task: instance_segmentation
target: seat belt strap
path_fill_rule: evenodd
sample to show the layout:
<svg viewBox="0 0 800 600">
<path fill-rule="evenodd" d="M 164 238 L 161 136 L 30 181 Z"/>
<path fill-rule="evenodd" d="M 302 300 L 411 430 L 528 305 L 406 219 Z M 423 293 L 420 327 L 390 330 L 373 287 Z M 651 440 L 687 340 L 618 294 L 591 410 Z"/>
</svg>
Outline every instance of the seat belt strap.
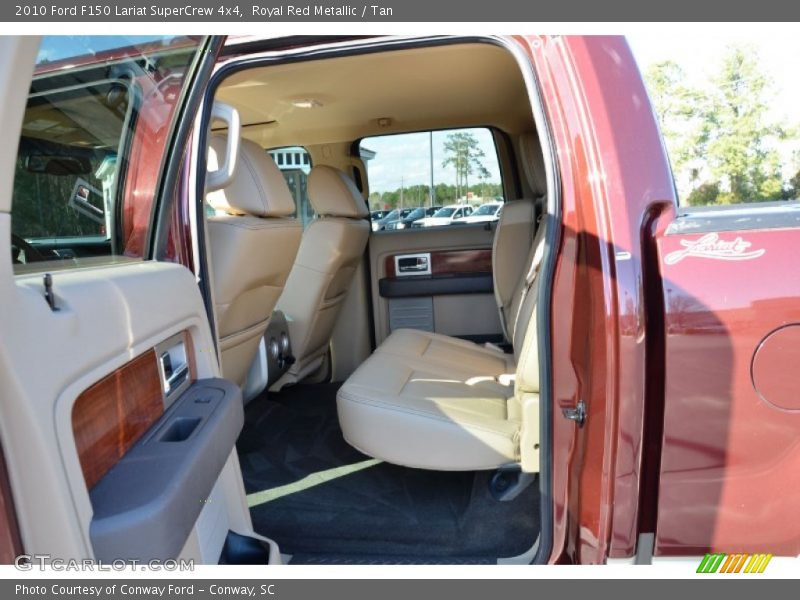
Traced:
<svg viewBox="0 0 800 600">
<path fill-rule="evenodd" d="M 539 272 L 543 263 L 545 243 L 544 242 L 544 230 L 541 224 L 537 228 L 537 234 L 534 243 L 535 244 L 534 251 L 530 266 L 526 275 L 525 286 L 523 289 L 521 298 L 517 309 L 517 313 L 514 325 L 514 330 L 512 338 L 516 336 L 516 330 L 521 310 L 525 304 L 525 299 L 536 281 Z"/>
</svg>

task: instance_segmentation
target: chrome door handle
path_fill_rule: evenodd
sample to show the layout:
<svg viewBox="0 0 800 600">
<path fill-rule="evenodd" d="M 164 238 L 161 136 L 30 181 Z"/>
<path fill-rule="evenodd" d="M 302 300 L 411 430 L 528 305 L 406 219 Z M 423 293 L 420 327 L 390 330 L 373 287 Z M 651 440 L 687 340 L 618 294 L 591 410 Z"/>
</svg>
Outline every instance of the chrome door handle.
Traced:
<svg viewBox="0 0 800 600">
<path fill-rule="evenodd" d="M 162 382 L 165 395 L 169 395 L 181 386 L 189 378 L 189 368 L 184 341 L 180 341 L 162 353 L 159 358 L 161 369 Z"/>
</svg>

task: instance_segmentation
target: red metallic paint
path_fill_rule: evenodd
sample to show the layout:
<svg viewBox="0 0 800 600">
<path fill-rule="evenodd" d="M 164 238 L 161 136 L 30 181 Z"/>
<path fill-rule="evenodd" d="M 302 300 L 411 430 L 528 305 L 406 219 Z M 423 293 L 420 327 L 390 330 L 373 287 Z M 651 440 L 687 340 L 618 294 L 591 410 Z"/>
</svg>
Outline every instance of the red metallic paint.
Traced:
<svg viewBox="0 0 800 600">
<path fill-rule="evenodd" d="M 656 546 L 657 554 L 676 555 L 742 551 L 797 556 L 800 552 L 800 522 L 794 516 L 800 503 L 800 412 L 784 410 L 760 398 L 753 385 L 751 370 L 753 358 L 767 335 L 783 327 L 782 343 L 789 343 L 791 355 L 797 356 L 799 338 L 785 326 L 800 322 L 800 278 L 790 275 L 797 270 L 794 252 L 800 242 L 800 229 L 782 229 L 720 232 L 721 240 L 741 238 L 766 253 L 750 260 L 730 261 L 690 256 L 675 264 L 665 264 L 662 257 L 682 247 L 681 240 L 697 240 L 699 235 L 663 235 L 659 240 L 666 311 L 666 375 L 664 429 Z M 769 389 L 784 390 L 793 384 L 794 369 L 771 348 L 774 363 L 761 366 L 761 376 L 768 378 Z"/>
<path fill-rule="evenodd" d="M 189 186 L 191 185 L 188 152 L 186 157 L 184 158 L 174 193 L 174 200 L 172 204 L 172 211 L 164 259 L 170 261 L 182 264 L 194 272 L 194 264 L 192 244 L 192 236 L 190 210 L 190 199 Z"/>
<path fill-rule="evenodd" d="M 646 313 L 643 265 L 644 239 L 651 214 L 665 204 L 675 204 L 674 189 L 662 143 L 642 80 L 625 40 L 618 37 L 528 38 L 554 140 L 561 185 L 562 235 L 552 300 L 553 378 L 556 407 L 554 414 L 554 510 L 555 540 L 552 562 L 603 563 L 607 557 L 625 557 L 634 554 L 639 527 L 645 405 L 647 396 Z M 587 403 L 588 419 L 582 430 L 562 417 L 560 408 L 573 406 L 581 398 Z"/>
<path fill-rule="evenodd" d="M 151 214 L 171 121 L 177 105 L 182 79 L 177 78 L 171 81 L 167 79 L 155 80 L 143 76 L 136 81 L 142 88 L 142 100 L 137 121 L 136 134 L 132 140 L 129 165 L 123 195 L 123 246 L 125 255 L 139 257 L 143 255 L 148 231 L 151 221 Z M 175 247 L 172 238 L 176 233 L 173 221 L 167 257 L 175 259 Z"/>
<path fill-rule="evenodd" d="M 760 344 L 753 358 L 751 373 L 754 388 L 761 399 L 777 408 L 793 411 L 800 411 L 800 380 L 793 376 L 800 365 L 800 324 L 784 325 L 769 334 Z"/>
</svg>

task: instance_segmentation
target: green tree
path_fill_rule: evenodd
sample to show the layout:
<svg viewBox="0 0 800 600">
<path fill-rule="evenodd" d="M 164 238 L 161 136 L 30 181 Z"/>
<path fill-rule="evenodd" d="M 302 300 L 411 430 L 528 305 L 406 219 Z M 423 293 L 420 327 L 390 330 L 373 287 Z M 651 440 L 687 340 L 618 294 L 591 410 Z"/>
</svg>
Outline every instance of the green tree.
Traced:
<svg viewBox="0 0 800 600">
<path fill-rule="evenodd" d="M 694 188 L 689 194 L 687 198 L 687 203 L 691 206 L 713 205 L 712 204 L 717 204 L 720 193 L 719 185 L 716 181 L 711 183 L 704 183 Z"/>
<path fill-rule="evenodd" d="M 770 82 L 761 71 L 757 54 L 749 48 L 731 47 L 723 60 L 722 67 L 712 81 L 712 90 L 697 140 L 697 154 L 705 158 L 711 177 L 724 183 L 726 189 L 720 196 L 720 202 L 727 203 L 776 199 L 781 196 L 782 188 L 780 161 L 773 142 L 784 138 L 786 133 L 781 125 L 768 119 L 768 102 Z"/>
<path fill-rule="evenodd" d="M 732 46 L 728 50 L 714 76 L 703 89 L 690 87 L 680 66 L 670 61 L 654 64 L 645 74 L 650 95 L 664 135 L 679 188 L 688 183 L 688 190 L 680 190 L 690 204 L 733 203 L 784 198 L 790 192 L 783 189 L 780 159 L 775 144 L 789 133 L 781 124 L 769 119 L 770 82 L 761 69 L 757 53 L 748 47 Z"/>
<path fill-rule="evenodd" d="M 452 203 L 456 200 L 457 196 L 456 187 L 452 185 L 443 183 L 437 183 L 434 190 L 435 196 L 434 205 L 440 206 Z"/>
<path fill-rule="evenodd" d="M 688 171 L 688 164 L 696 157 L 695 146 L 697 132 L 702 123 L 703 113 L 696 110 L 702 102 L 703 94 L 687 86 L 685 72 L 675 61 L 664 61 L 650 66 L 645 74 L 649 94 L 659 122 L 661 132 L 665 139 L 674 171 L 678 173 Z"/>
<path fill-rule="evenodd" d="M 476 173 L 481 180 L 489 178 L 489 173 L 483 163 L 485 156 L 476 137 L 471 132 L 456 132 L 448 135 L 444 145 L 446 156 L 442 164 L 443 167 L 454 166 L 456 173 L 456 200 L 469 189 L 469 176 Z"/>
<path fill-rule="evenodd" d="M 783 192 L 783 200 L 800 200 L 800 150 L 795 150 L 793 153 L 791 165 L 789 168 L 789 172 L 794 173 L 788 180 L 788 185 Z"/>
</svg>

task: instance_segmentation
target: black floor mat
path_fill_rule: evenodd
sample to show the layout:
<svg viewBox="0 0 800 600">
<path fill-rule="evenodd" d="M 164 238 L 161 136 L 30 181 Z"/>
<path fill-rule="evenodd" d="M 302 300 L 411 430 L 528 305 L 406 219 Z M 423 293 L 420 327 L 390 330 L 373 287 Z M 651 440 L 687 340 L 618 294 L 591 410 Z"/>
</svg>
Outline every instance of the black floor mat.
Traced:
<svg viewBox="0 0 800 600">
<path fill-rule="evenodd" d="M 297 385 L 277 394 L 265 394 L 251 402 L 246 409 L 246 423 L 237 445 L 255 531 L 275 540 L 283 552 L 296 555 L 299 562 L 327 561 L 326 556 L 337 557 L 335 562 L 397 557 L 398 563 L 407 561 L 402 557 L 452 558 L 454 562 L 519 555 L 531 548 L 538 534 L 538 485 L 531 485 L 512 502 L 497 502 L 488 494 L 488 472 L 468 473 L 439 472 L 405 468 L 372 460 L 346 444 L 339 429 L 335 406 L 336 385 Z"/>
</svg>

